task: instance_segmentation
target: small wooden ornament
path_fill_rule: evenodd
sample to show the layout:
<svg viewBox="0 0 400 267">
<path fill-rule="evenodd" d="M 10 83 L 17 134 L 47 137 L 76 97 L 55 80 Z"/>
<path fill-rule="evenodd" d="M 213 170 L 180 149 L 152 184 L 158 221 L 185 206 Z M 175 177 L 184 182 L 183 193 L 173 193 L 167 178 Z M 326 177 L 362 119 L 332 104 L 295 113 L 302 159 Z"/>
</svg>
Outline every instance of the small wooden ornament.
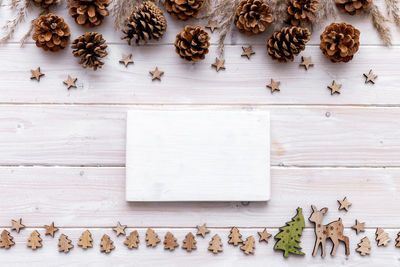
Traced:
<svg viewBox="0 0 400 267">
<path fill-rule="evenodd" d="M 215 63 L 211 64 L 212 67 L 215 67 L 217 72 L 221 69 L 225 69 L 224 62 L 225 62 L 224 58 L 223 60 L 220 60 L 220 59 L 216 57 L 216 59 Z"/>
<path fill-rule="evenodd" d="M 268 243 L 268 240 L 272 235 L 268 233 L 266 228 L 264 228 L 263 232 L 258 232 L 259 238 L 259 242 L 266 241 L 264 242 Z"/>
<path fill-rule="evenodd" d="M 209 30 L 213 33 L 216 28 L 218 28 L 217 23 L 216 21 L 210 20 L 209 20 L 207 25 L 204 27 L 211 29 Z"/>
<path fill-rule="evenodd" d="M 8 249 L 15 244 L 13 241 L 13 236 L 11 236 L 9 232 L 7 230 L 3 230 L 0 237 L 0 248 L 3 248 Z"/>
<path fill-rule="evenodd" d="M 62 252 L 67 253 L 74 247 L 71 243 L 71 239 L 70 241 L 67 236 L 63 234 L 61 234 L 59 238 L 59 242 L 58 244 L 59 248 L 59 252 Z"/>
<path fill-rule="evenodd" d="M 72 78 L 69 74 L 67 80 L 63 81 L 64 84 L 68 86 L 67 87 L 68 91 L 71 87 L 75 87 L 75 88 L 77 87 L 75 83 L 77 80 L 77 78 Z"/>
<path fill-rule="evenodd" d="M 122 57 L 119 61 L 119 63 L 122 63 L 126 66 L 124 67 L 129 67 L 127 66 L 131 63 L 133 63 L 135 62 L 131 59 L 132 55 L 132 54 L 127 55 L 123 54 L 122 53 Z"/>
<path fill-rule="evenodd" d="M 250 236 L 244 241 L 242 246 L 240 248 L 246 255 L 253 254 L 254 254 L 255 246 L 255 241 L 253 236 Z"/>
<path fill-rule="evenodd" d="M 349 208 L 352 204 L 350 201 L 349 203 L 346 196 L 343 200 L 338 200 L 339 206 L 340 207 L 337 209 L 342 210 L 344 209 L 346 212 L 350 209 Z"/>
<path fill-rule="evenodd" d="M 89 230 L 87 230 L 83 232 L 79 240 L 78 245 L 84 249 L 90 248 L 93 247 L 92 241 L 93 241 L 91 234 Z"/>
<path fill-rule="evenodd" d="M 44 76 L 44 74 L 40 72 L 40 67 L 39 67 L 35 70 L 31 70 L 32 75 L 31 75 L 30 79 L 37 79 L 35 80 L 40 81 L 41 76 Z"/>
<path fill-rule="evenodd" d="M 30 247 L 31 247 L 32 250 L 36 250 L 38 248 L 42 247 L 40 235 L 37 231 L 38 230 L 34 230 L 31 234 L 29 238 L 28 237 L 28 242 L 27 246 Z"/>
<path fill-rule="evenodd" d="M 302 63 L 301 61 L 300 66 L 304 66 L 307 71 L 311 65 L 312 66 L 314 65 L 311 60 L 311 57 L 302 57 Z"/>
<path fill-rule="evenodd" d="M 46 230 L 45 235 L 49 235 L 53 237 L 54 237 L 55 232 L 59 230 L 58 228 L 54 226 L 54 222 L 53 222 L 49 225 L 44 225 L 44 227 Z"/>
<path fill-rule="evenodd" d="M 361 242 L 357 244 L 358 246 L 358 248 L 356 248 L 356 251 L 360 253 L 361 256 L 369 255 L 371 253 L 371 249 L 370 240 L 369 241 L 368 237 L 363 237 L 365 238 L 361 239 Z"/>
<path fill-rule="evenodd" d="M 109 253 L 116 247 L 113 244 L 113 242 L 107 234 L 104 234 L 102 238 L 101 239 L 100 247 L 100 251 L 108 254 Z"/>
<path fill-rule="evenodd" d="M 11 230 L 15 230 L 18 234 L 19 233 L 21 229 L 25 228 L 25 225 L 22 224 L 22 218 L 21 218 L 17 221 L 13 220 L 11 221 L 12 223 Z"/>
<path fill-rule="evenodd" d="M 400 231 L 397 235 L 397 237 L 395 241 L 396 241 L 396 242 L 395 246 L 398 247 L 400 247 Z"/>
<path fill-rule="evenodd" d="M 241 238 L 242 235 L 240 233 L 237 227 L 233 227 L 229 236 L 230 239 L 229 239 L 228 243 L 233 245 L 236 246 L 240 243 L 243 243 L 243 240 Z"/>
<path fill-rule="evenodd" d="M 209 243 L 210 246 L 208 248 L 209 251 L 211 251 L 215 254 L 216 254 L 223 251 L 221 239 L 218 234 L 217 234 L 213 236 L 211 241 Z"/>
<path fill-rule="evenodd" d="M 205 237 L 205 235 L 210 232 L 206 226 L 206 224 L 201 225 L 203 226 L 197 225 L 197 227 L 198 231 L 197 231 L 196 235 L 201 235 L 204 239 Z"/>
<path fill-rule="evenodd" d="M 170 249 L 168 250 L 172 251 L 177 247 L 180 245 L 176 242 L 177 240 L 172 233 L 168 232 L 167 232 L 165 236 L 164 243 L 164 249 Z"/>
<path fill-rule="evenodd" d="M 164 73 L 163 71 L 159 71 L 158 67 L 156 67 L 154 71 L 149 71 L 149 72 L 152 76 L 152 80 L 153 80 L 157 79 L 161 81 L 161 77 Z"/>
<path fill-rule="evenodd" d="M 148 228 L 146 232 L 146 245 L 149 246 L 155 247 L 161 240 L 159 239 L 157 234 L 150 228 Z"/>
<path fill-rule="evenodd" d="M 196 244 L 197 243 L 194 236 L 190 231 L 185 237 L 185 240 L 184 238 L 182 248 L 187 250 L 187 252 L 191 252 L 192 250 L 197 249 Z"/>
<path fill-rule="evenodd" d="M 241 55 L 242 56 L 246 56 L 249 60 L 253 54 L 254 54 L 256 53 L 252 50 L 252 46 L 247 47 L 243 47 L 242 45 L 242 49 L 243 51 Z"/>
<path fill-rule="evenodd" d="M 365 83 L 372 82 L 370 83 L 375 84 L 375 80 L 378 76 L 374 74 L 372 68 L 367 75 L 366 73 L 363 74 L 365 77 L 366 78 Z"/>
<path fill-rule="evenodd" d="M 333 84 L 327 87 L 331 90 L 331 94 L 332 96 L 335 92 L 336 93 L 340 94 L 340 90 L 342 86 L 341 84 L 337 84 L 334 80 L 332 83 Z"/>
<path fill-rule="evenodd" d="M 120 222 L 118 222 L 116 227 L 112 228 L 113 230 L 114 231 L 115 231 L 117 236 L 121 235 L 121 234 L 125 236 L 126 235 L 125 232 L 125 227 L 126 229 L 127 225 L 121 225 Z"/>
<path fill-rule="evenodd" d="M 138 248 L 139 238 L 138 232 L 136 231 L 137 230 L 133 231 L 127 236 L 125 241 L 124 244 L 130 249 L 134 248 Z"/>
<path fill-rule="evenodd" d="M 386 232 L 381 228 L 377 228 L 376 231 L 376 236 L 377 246 L 387 246 L 388 244 L 391 240 Z"/>
<path fill-rule="evenodd" d="M 280 86 L 280 81 L 275 82 L 272 78 L 271 81 L 271 83 L 266 86 L 271 89 L 271 94 L 275 92 L 273 91 L 280 91 L 279 84 Z"/>
<path fill-rule="evenodd" d="M 357 220 L 355 222 L 355 226 L 354 224 L 351 228 L 355 230 L 357 235 L 358 234 L 360 234 L 358 233 L 366 231 L 365 230 L 365 222 L 361 223 Z"/>
</svg>

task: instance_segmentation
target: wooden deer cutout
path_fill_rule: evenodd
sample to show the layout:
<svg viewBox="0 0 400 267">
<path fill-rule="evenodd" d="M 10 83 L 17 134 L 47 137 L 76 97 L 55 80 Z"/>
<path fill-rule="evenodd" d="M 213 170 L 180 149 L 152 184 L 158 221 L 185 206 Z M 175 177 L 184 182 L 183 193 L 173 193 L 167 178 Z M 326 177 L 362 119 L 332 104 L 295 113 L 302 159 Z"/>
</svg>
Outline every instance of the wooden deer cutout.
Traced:
<svg viewBox="0 0 400 267">
<path fill-rule="evenodd" d="M 321 244 L 322 250 L 322 257 L 326 257 L 326 241 L 328 237 L 333 243 L 333 247 L 331 253 L 332 257 L 336 254 L 336 250 L 338 246 L 340 241 L 344 242 L 346 247 L 346 255 L 350 255 L 349 246 L 349 238 L 343 234 L 344 227 L 340 218 L 336 221 L 330 223 L 326 225 L 322 225 L 322 221 L 323 215 L 328 212 L 328 208 L 324 208 L 319 210 L 313 205 L 311 205 L 313 211 L 310 217 L 309 216 L 309 221 L 314 223 L 315 225 L 316 242 L 314 247 L 313 256 L 316 256 L 318 249 Z"/>
</svg>

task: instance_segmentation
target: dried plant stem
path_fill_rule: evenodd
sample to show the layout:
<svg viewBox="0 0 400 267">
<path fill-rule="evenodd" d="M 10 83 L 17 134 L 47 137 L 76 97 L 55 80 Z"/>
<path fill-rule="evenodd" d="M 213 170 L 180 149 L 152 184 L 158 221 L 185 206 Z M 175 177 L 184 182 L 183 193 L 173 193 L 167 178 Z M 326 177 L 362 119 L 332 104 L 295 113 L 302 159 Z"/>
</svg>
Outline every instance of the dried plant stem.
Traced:
<svg viewBox="0 0 400 267">
<path fill-rule="evenodd" d="M 11 0 L 9 4 L 5 5 L 8 7 L 12 10 L 16 10 L 16 16 L 12 19 L 8 20 L 4 26 L 3 26 L 2 30 L 6 32 L 4 37 L 0 39 L 0 44 L 6 42 L 12 38 L 19 23 L 23 21 L 25 19 L 27 11 L 30 5 L 30 1 L 26 0 Z"/>
<path fill-rule="evenodd" d="M 20 42 L 22 48 L 25 42 L 30 36 L 33 30 L 34 23 L 37 18 L 33 19 L 32 19 L 30 23 L 30 26 L 28 30 L 25 34 L 21 39 Z M 49 13 L 49 9 L 45 9 L 37 16 L 40 17 L 42 15 Z"/>
<path fill-rule="evenodd" d="M 287 17 L 288 17 L 287 12 L 287 4 L 289 0 L 270 0 L 268 3 L 273 13 L 274 17 L 274 30 L 278 30 L 282 28 L 286 23 Z"/>
<path fill-rule="evenodd" d="M 391 33 L 390 28 L 387 23 L 387 19 L 385 17 L 380 11 L 378 7 L 374 4 L 373 4 L 369 11 L 372 17 L 372 22 L 374 27 L 378 33 L 381 39 L 386 46 L 390 46 L 392 45 L 391 38 Z"/>
<path fill-rule="evenodd" d="M 334 1 L 330 0 L 320 0 L 318 8 L 315 14 L 315 18 L 311 26 L 311 30 L 318 29 L 325 22 L 329 19 L 331 18 L 335 19 L 337 17 L 336 12 L 336 10 L 334 6 Z"/>
<path fill-rule="evenodd" d="M 126 19 L 131 13 L 136 5 L 139 5 L 141 1 L 139 0 L 114 0 L 113 2 L 113 6 L 111 9 L 111 13 L 114 18 L 114 26 L 116 30 L 120 30 L 123 26 L 124 23 Z"/>
<path fill-rule="evenodd" d="M 400 12 L 398 0 L 385 0 L 387 11 L 389 16 L 391 15 L 393 18 L 394 22 L 398 28 L 399 26 L 400 28 Z"/>
</svg>

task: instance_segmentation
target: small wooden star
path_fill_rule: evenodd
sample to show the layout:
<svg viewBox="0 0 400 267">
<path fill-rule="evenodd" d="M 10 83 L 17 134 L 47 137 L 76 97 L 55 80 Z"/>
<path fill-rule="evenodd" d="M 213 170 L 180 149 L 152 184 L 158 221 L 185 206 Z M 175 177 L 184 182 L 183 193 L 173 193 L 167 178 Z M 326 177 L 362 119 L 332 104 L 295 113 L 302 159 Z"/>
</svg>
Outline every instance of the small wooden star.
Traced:
<svg viewBox="0 0 400 267">
<path fill-rule="evenodd" d="M 332 96 L 335 92 L 336 93 L 340 94 L 340 89 L 342 85 L 340 84 L 338 84 L 334 81 L 333 81 L 331 86 L 329 86 L 327 87 L 331 90 L 331 94 Z"/>
<path fill-rule="evenodd" d="M 266 229 L 267 228 L 264 228 L 263 232 L 258 232 L 259 238 L 259 242 L 266 241 L 264 242 L 268 243 L 268 240 L 271 236 L 272 235 L 268 233 Z"/>
<path fill-rule="evenodd" d="M 206 28 L 209 28 L 211 30 L 212 34 L 217 27 L 218 29 L 217 23 L 216 21 L 209 20 L 207 26 L 206 24 Z"/>
<path fill-rule="evenodd" d="M 247 47 L 243 47 L 242 45 L 243 54 L 242 52 L 241 56 L 247 56 L 248 59 L 250 59 L 251 55 L 255 54 L 256 53 L 252 50 L 252 46 Z"/>
<path fill-rule="evenodd" d="M 53 222 L 49 225 L 44 225 L 44 227 L 46 230 L 46 231 L 45 235 L 49 235 L 53 237 L 54 237 L 54 233 L 59 230 L 58 228 L 54 226 L 54 222 Z"/>
<path fill-rule="evenodd" d="M 30 79 L 37 79 L 35 80 L 40 81 L 40 77 L 46 75 L 40 72 L 40 67 L 39 67 L 35 70 L 31 70 L 32 75 Z"/>
<path fill-rule="evenodd" d="M 355 226 L 354 224 L 351 228 L 357 231 L 356 232 L 358 235 L 360 232 L 364 232 L 365 230 L 365 222 L 361 223 L 357 220 L 356 219 Z"/>
<path fill-rule="evenodd" d="M 338 202 L 340 205 L 338 209 L 340 210 L 345 209 L 347 212 L 349 209 L 349 207 L 353 204 L 347 201 L 347 197 L 346 197 L 341 201 L 342 200 L 338 200 Z"/>
<path fill-rule="evenodd" d="M 198 231 L 197 231 L 196 235 L 200 235 L 204 238 L 207 233 L 209 233 L 209 231 L 206 226 L 206 224 L 201 225 L 203 226 L 198 225 L 197 227 Z"/>
<path fill-rule="evenodd" d="M 123 54 L 122 53 L 122 57 L 119 61 L 119 62 L 124 64 L 126 68 L 130 63 L 134 63 L 135 62 L 131 59 L 132 55 L 132 54 L 127 55 Z"/>
<path fill-rule="evenodd" d="M 124 225 L 121 225 L 120 222 L 118 222 L 116 227 L 112 228 L 115 231 L 117 236 L 119 236 L 121 234 L 125 235 L 125 228 L 128 226 Z"/>
<path fill-rule="evenodd" d="M 21 217 L 18 221 L 12 220 L 12 225 L 11 230 L 15 230 L 18 233 L 21 231 L 19 230 L 25 228 L 25 225 L 22 224 L 22 219 Z"/>
<path fill-rule="evenodd" d="M 68 91 L 71 87 L 75 87 L 75 88 L 77 87 L 75 83 L 77 79 L 78 78 L 72 78 L 69 74 L 67 80 L 63 81 L 64 84 L 68 86 L 67 87 Z"/>
<path fill-rule="evenodd" d="M 280 86 L 280 82 L 279 81 L 275 82 L 272 78 L 271 81 L 271 83 L 266 86 L 271 89 L 271 94 L 275 91 L 280 91 L 279 84 Z"/>
<path fill-rule="evenodd" d="M 217 72 L 221 69 L 225 69 L 225 68 L 224 64 L 225 60 L 219 60 L 217 57 L 215 63 L 214 63 L 210 66 L 215 67 Z"/>
<path fill-rule="evenodd" d="M 300 66 L 304 66 L 307 71 L 311 65 L 312 66 L 314 65 L 311 61 L 311 57 L 302 57 L 302 63 L 301 61 Z"/>
<path fill-rule="evenodd" d="M 372 68 L 367 75 L 366 73 L 363 74 L 365 77 L 366 78 L 365 83 L 371 82 L 371 83 L 375 84 L 375 80 L 378 76 L 373 73 Z"/>
<path fill-rule="evenodd" d="M 164 73 L 163 71 L 159 71 L 157 66 L 154 71 L 149 71 L 149 72 L 152 76 L 152 80 L 153 80 L 157 79 L 161 81 L 161 77 Z"/>
</svg>

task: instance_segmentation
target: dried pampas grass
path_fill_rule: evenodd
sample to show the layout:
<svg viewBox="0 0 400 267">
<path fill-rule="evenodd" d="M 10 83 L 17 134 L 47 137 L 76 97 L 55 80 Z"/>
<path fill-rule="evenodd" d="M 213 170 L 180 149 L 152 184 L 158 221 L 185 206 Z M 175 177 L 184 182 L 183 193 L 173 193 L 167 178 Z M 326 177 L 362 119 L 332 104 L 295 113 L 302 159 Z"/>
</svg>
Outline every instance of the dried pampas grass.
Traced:
<svg viewBox="0 0 400 267">
<path fill-rule="evenodd" d="M 398 0 L 385 0 L 388 15 L 391 16 L 392 16 L 393 20 L 397 27 L 400 27 L 400 12 Z"/>
<path fill-rule="evenodd" d="M 380 38 L 386 46 L 391 46 L 392 44 L 391 39 L 392 37 L 390 28 L 387 22 L 389 22 L 388 21 L 385 16 L 381 13 L 378 7 L 374 4 L 373 4 L 369 11 L 372 17 L 372 23 L 378 34 Z"/>
</svg>

